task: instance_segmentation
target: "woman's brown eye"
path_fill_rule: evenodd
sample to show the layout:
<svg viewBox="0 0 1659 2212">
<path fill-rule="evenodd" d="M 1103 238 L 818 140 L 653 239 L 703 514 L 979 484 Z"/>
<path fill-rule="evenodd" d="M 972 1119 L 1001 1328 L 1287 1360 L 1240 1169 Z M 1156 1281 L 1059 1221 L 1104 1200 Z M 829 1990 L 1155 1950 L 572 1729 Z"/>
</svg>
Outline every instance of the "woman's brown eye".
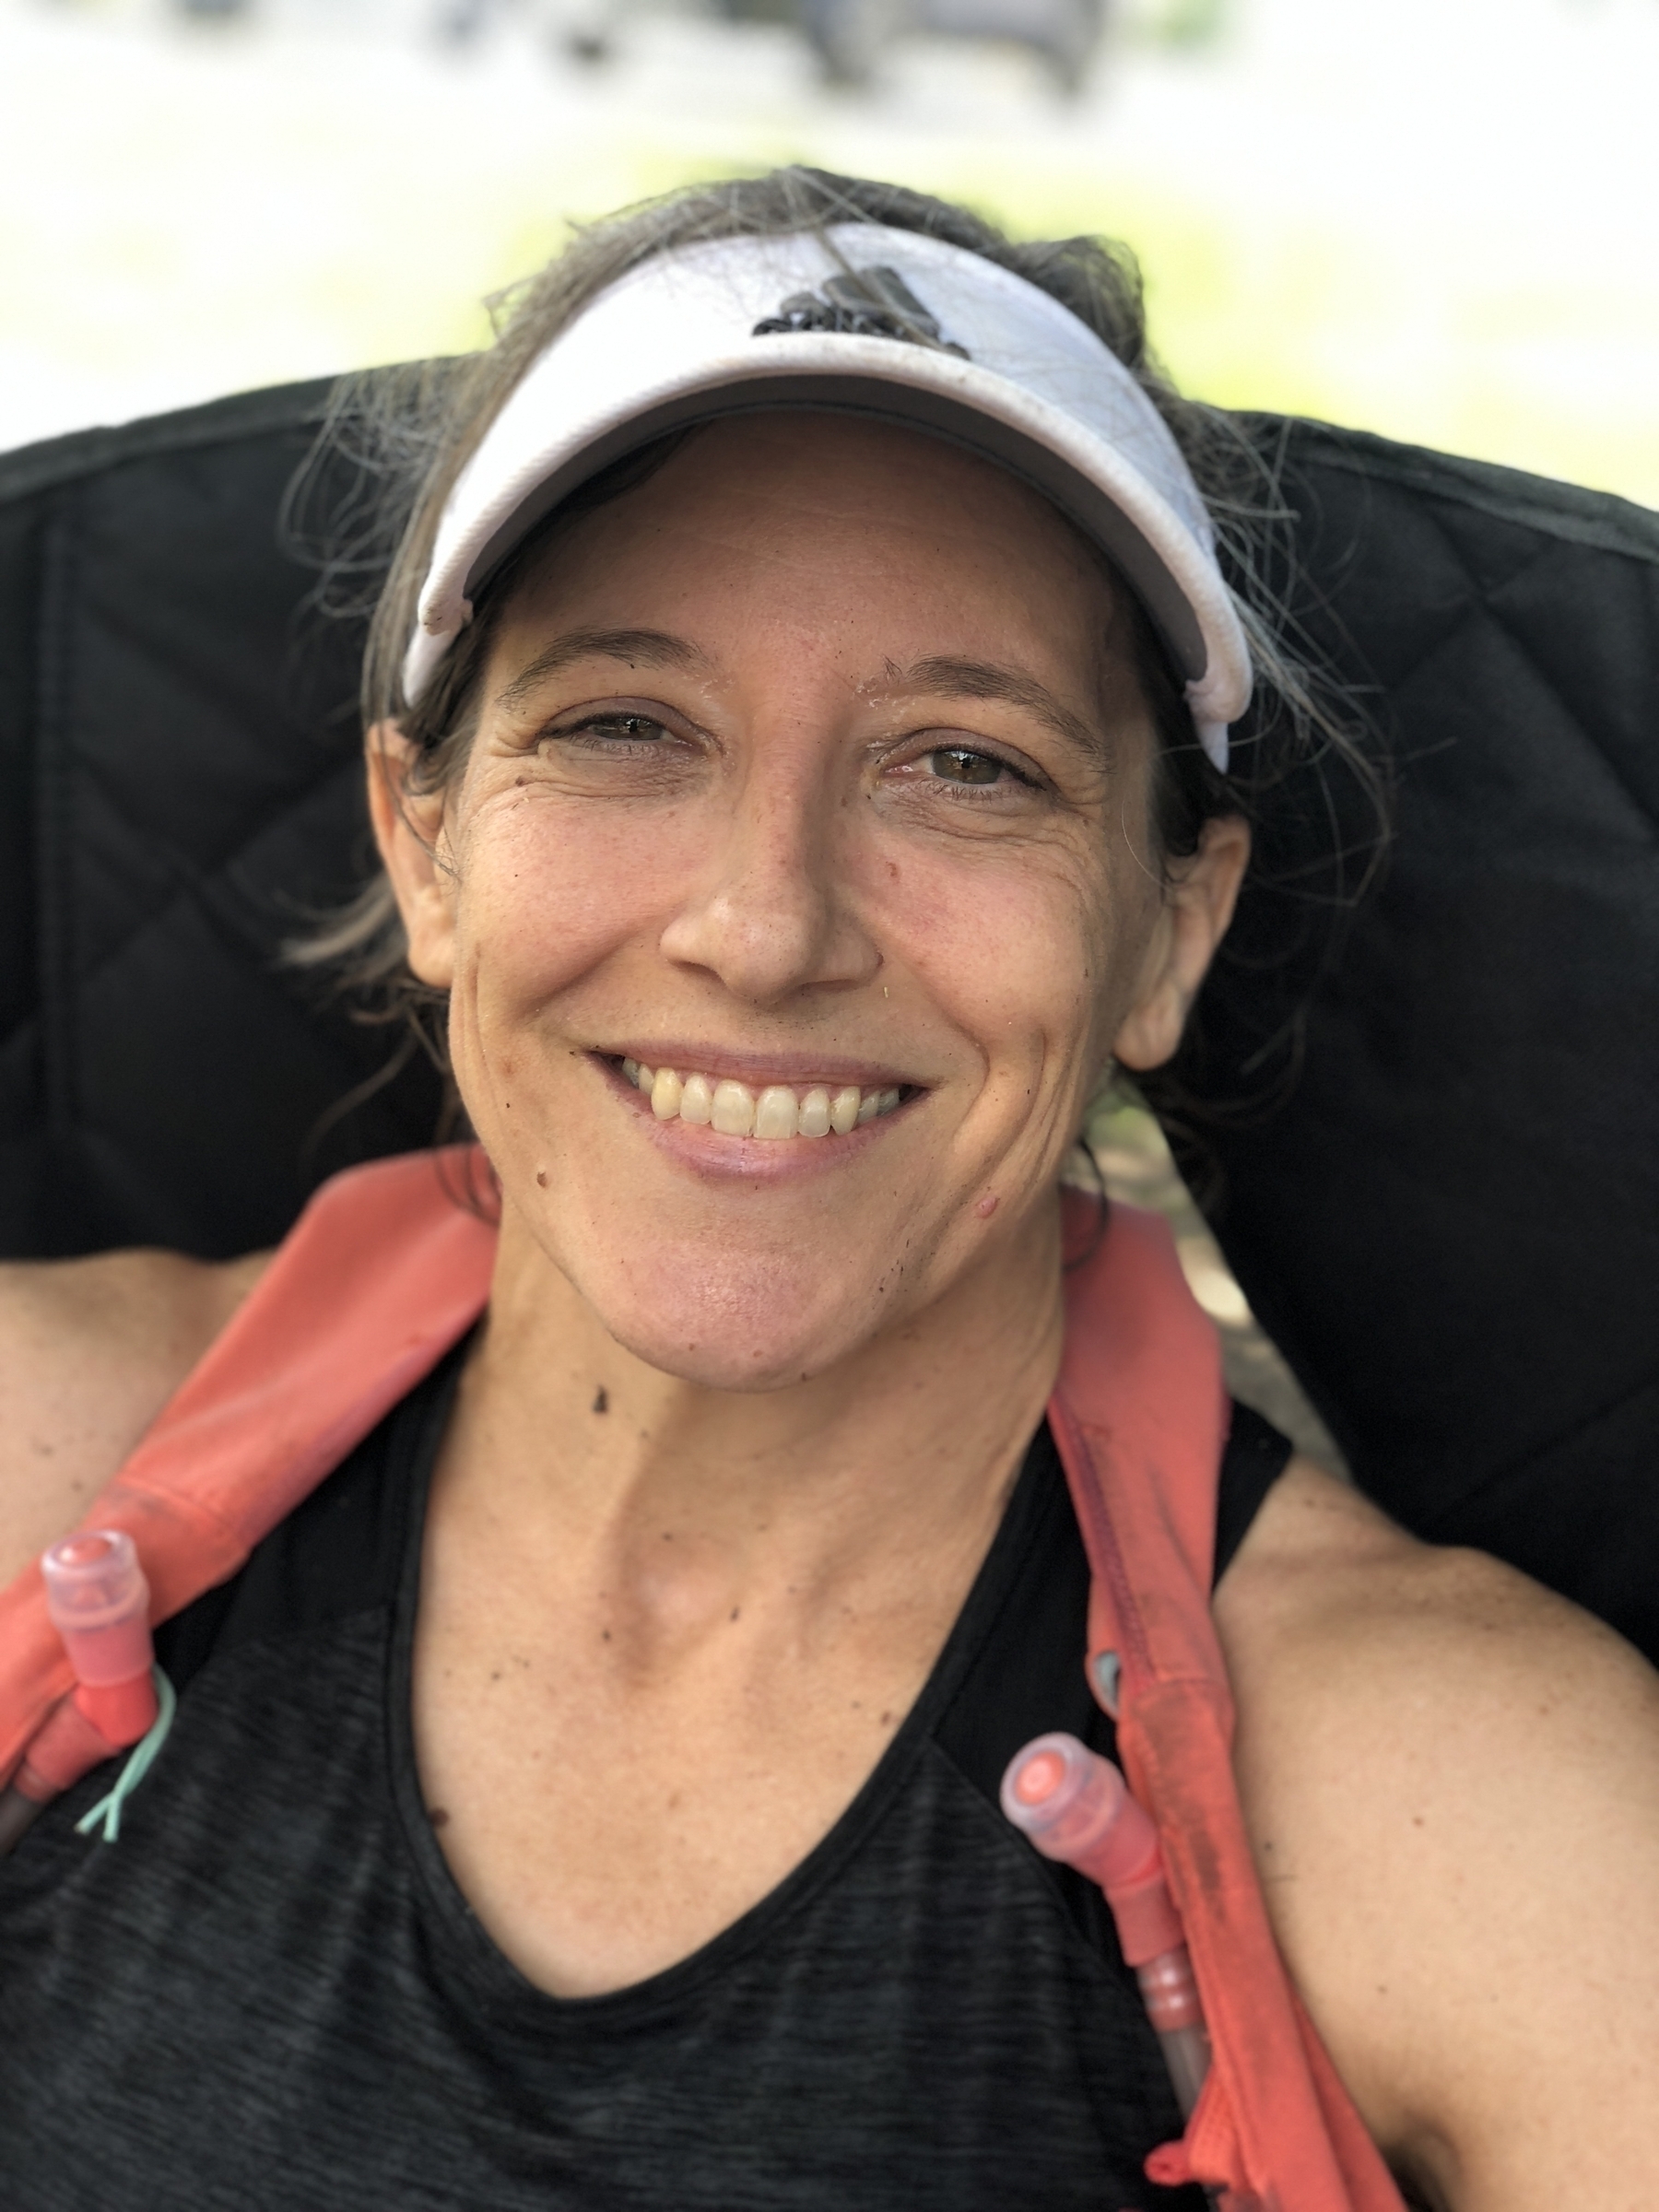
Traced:
<svg viewBox="0 0 1659 2212">
<path fill-rule="evenodd" d="M 953 747 L 935 750 L 929 757 L 935 773 L 945 780 L 969 784 L 988 784 L 995 782 L 1005 772 L 1005 764 L 994 758 L 964 748 Z"/>
<path fill-rule="evenodd" d="M 592 716 L 567 733 L 572 736 L 618 737 L 629 741 L 655 743 L 666 735 L 664 725 L 653 717 L 630 712 L 618 712 Z"/>
</svg>

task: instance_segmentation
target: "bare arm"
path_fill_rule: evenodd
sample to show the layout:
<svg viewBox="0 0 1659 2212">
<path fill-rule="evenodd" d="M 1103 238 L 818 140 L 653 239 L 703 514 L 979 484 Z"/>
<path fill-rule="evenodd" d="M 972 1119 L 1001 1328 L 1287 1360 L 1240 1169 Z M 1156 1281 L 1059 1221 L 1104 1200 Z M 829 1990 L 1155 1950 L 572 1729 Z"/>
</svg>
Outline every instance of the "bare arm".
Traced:
<svg viewBox="0 0 1659 2212">
<path fill-rule="evenodd" d="M 1369 2126 L 1389 2157 L 1453 2212 L 1636 2212 L 1659 2195 L 1659 1678 L 1627 1644 L 1588 1617 L 1488 1558 L 1415 1544 L 1345 1488 L 1299 1463 L 1275 1492 L 1218 1594 L 1217 1618 L 1241 1703 L 1238 1776 L 1269 1909 L 1295 1979 Z"/>
<path fill-rule="evenodd" d="M 263 1270 L 267 1254 L 214 1265 L 167 1253 L 135 1250 L 68 1262 L 0 1264 L 0 1588 L 48 1543 L 74 1524 L 214 1338 Z"/>
</svg>

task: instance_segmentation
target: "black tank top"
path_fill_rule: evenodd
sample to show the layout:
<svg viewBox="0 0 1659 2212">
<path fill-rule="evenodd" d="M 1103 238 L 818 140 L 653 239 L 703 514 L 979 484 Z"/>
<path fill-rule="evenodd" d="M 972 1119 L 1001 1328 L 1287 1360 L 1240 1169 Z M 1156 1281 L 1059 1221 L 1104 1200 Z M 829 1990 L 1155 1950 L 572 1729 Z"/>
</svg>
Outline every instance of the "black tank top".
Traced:
<svg viewBox="0 0 1659 2212">
<path fill-rule="evenodd" d="M 1203 2203 L 1145 2180 L 1142 2159 L 1181 2128 L 1155 2041 L 1098 1890 L 1036 1855 L 996 1809 L 1002 1767 L 1030 1735 L 1067 1727 L 1110 1755 L 1113 1734 L 1083 1683 L 1088 1566 L 1047 1429 L 1036 1436 L 982 1569 L 917 1703 L 842 1818 L 777 1888 L 700 1951 L 645 1983 L 598 1997 L 561 2001 L 529 1985 L 486 1936 L 451 1877 L 418 1795 L 410 1736 L 409 1667 L 425 1494 L 454 1381 L 452 1359 L 256 1549 L 244 1570 L 159 1631 L 159 1656 L 182 1693 L 173 1735 L 110 1846 L 73 1831 L 114 1770 L 90 1775 L 42 1818 L 0 1870 L 0 2203 L 10 2212 L 1104 2212 Z M 1289 1453 L 1282 1437 L 1240 1407 L 1223 1466 L 1218 1573 Z"/>
</svg>

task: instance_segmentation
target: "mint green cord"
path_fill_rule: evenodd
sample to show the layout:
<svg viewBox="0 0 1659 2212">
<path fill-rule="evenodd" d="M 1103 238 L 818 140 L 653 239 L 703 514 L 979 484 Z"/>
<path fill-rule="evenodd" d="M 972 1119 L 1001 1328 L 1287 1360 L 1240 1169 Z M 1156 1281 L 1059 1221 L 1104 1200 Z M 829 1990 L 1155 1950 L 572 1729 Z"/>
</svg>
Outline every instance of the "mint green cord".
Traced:
<svg viewBox="0 0 1659 2212">
<path fill-rule="evenodd" d="M 176 1712 L 177 1699 L 171 1683 L 158 1666 L 151 1669 L 159 1706 L 155 1723 L 133 1748 L 112 1789 L 76 1822 L 76 1833 L 88 1834 L 101 1819 L 105 1843 L 119 1841 L 123 1806 L 126 1799 L 146 1776 L 167 1739 Z"/>
</svg>

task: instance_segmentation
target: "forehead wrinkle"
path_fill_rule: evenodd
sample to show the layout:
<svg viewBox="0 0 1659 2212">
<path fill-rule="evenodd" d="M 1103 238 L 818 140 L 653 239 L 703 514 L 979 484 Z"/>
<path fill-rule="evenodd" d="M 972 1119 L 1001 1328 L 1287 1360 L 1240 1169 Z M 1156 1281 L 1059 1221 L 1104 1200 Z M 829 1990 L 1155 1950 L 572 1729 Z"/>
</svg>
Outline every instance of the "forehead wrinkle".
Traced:
<svg viewBox="0 0 1659 2212">
<path fill-rule="evenodd" d="M 631 666 L 671 667 L 705 674 L 710 666 L 707 655 L 688 641 L 653 629 L 583 628 L 564 633 L 546 645 L 497 695 L 497 707 L 510 710 L 519 704 L 546 678 L 577 661 L 592 658 L 611 659 Z"/>
<path fill-rule="evenodd" d="M 1006 702 L 1031 713 L 1062 738 L 1098 764 L 1111 764 L 1114 749 L 1103 730 L 1082 718 L 1037 678 L 1018 670 L 956 656 L 929 656 L 905 669 L 889 661 L 886 672 L 893 686 L 925 696 L 969 698 Z"/>
</svg>

